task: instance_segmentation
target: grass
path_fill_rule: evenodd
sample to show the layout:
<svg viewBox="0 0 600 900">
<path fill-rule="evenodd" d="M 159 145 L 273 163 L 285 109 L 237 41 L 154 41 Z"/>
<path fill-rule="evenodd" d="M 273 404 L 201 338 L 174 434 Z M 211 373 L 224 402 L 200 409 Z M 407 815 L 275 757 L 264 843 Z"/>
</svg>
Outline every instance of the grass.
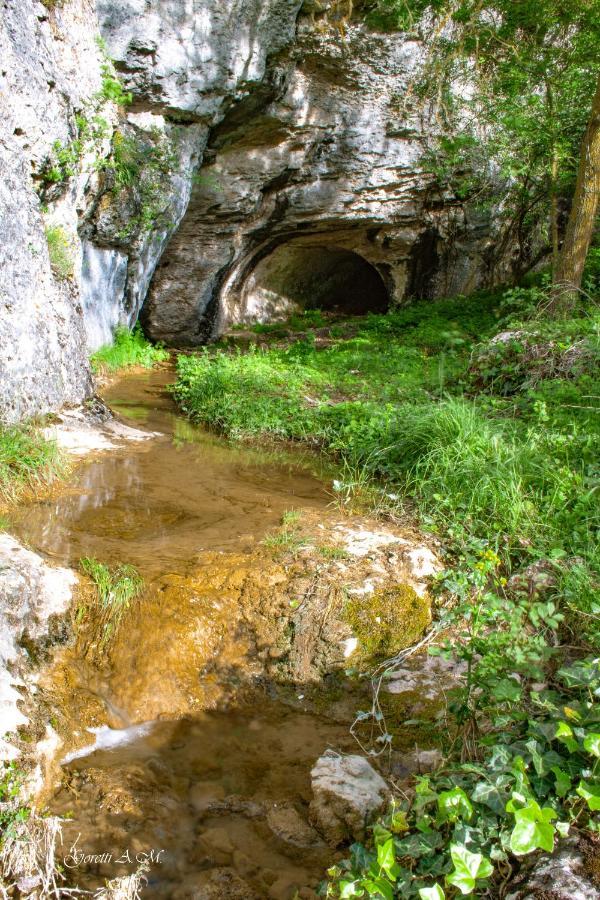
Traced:
<svg viewBox="0 0 600 900">
<path fill-rule="evenodd" d="M 347 473 L 354 472 L 351 486 L 373 487 L 399 505 L 409 499 L 426 529 L 443 535 L 459 549 L 466 539 L 484 540 L 501 555 L 509 571 L 541 558 L 572 561 L 560 566 L 561 590 L 569 594 L 571 608 L 581 610 L 587 631 L 597 620 L 600 605 L 593 598 L 600 569 L 597 549 L 600 432 L 599 377 L 600 315 L 592 308 L 563 321 L 545 321 L 537 315 L 519 319 L 520 310 L 535 309 L 536 287 L 417 305 L 385 315 L 373 315 L 336 325 L 327 346 L 320 348 L 310 330 L 282 345 L 278 331 L 266 349 L 250 348 L 246 353 L 218 348 L 179 358 L 175 397 L 187 415 L 237 439 L 275 438 L 311 443 L 337 460 L 341 471 L 336 490 L 340 497 L 350 496 Z M 509 328 L 530 336 L 505 343 L 490 340 L 498 331 Z"/>
<path fill-rule="evenodd" d="M 74 273 L 74 262 L 73 251 L 69 237 L 65 229 L 59 225 L 50 225 L 45 228 L 45 233 L 52 272 L 60 280 L 65 280 L 73 277 Z"/>
<path fill-rule="evenodd" d="M 116 632 L 133 601 L 139 597 L 144 588 L 143 579 L 135 567 L 127 564 L 120 564 L 112 568 L 92 557 L 85 557 L 80 560 L 80 568 L 94 583 L 96 591 L 95 611 L 100 634 L 99 646 L 101 650 Z M 88 610 L 81 608 L 77 617 L 81 620 Z"/>
<path fill-rule="evenodd" d="M 169 358 L 169 353 L 164 348 L 151 344 L 145 337 L 138 325 L 132 330 L 122 326 L 116 329 L 113 343 L 102 347 L 91 356 L 91 364 L 95 373 L 113 373 L 129 367 L 137 366 L 145 368 L 152 368 L 155 364 L 165 361 Z"/>
<path fill-rule="evenodd" d="M 0 428 L 0 500 L 13 503 L 25 489 L 47 485 L 65 472 L 65 459 L 55 442 L 48 440 L 32 425 L 17 426 Z"/>
</svg>

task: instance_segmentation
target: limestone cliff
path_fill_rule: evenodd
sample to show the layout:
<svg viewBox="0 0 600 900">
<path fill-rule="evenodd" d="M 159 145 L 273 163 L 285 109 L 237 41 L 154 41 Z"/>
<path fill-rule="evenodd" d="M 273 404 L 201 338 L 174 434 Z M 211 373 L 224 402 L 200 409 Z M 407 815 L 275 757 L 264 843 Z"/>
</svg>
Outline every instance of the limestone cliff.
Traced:
<svg viewBox="0 0 600 900">
<path fill-rule="evenodd" d="M 473 289 L 491 279 L 487 258 L 493 235 L 492 219 L 473 219 L 453 195 L 442 192 L 420 163 L 432 125 L 422 118 L 405 121 L 398 106 L 421 56 L 420 45 L 406 36 L 374 33 L 358 20 L 342 34 L 294 0 L 23 0 L 2 3 L 0 26 L 0 159 L 4 176 L 0 188 L 1 247 L 0 318 L 0 419 L 8 422 L 82 401 L 92 390 L 87 353 L 109 340 L 117 323 L 132 325 L 141 313 L 149 335 L 175 345 L 196 345 L 216 336 L 228 323 L 270 318 L 315 303 L 357 311 L 386 308 L 392 302 Z"/>
</svg>

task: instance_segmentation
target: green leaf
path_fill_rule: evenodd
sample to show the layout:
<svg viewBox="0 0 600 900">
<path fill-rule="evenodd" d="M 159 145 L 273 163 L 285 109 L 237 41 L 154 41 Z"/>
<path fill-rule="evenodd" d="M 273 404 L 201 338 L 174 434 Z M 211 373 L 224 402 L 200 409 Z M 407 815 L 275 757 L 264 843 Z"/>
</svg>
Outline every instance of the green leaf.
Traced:
<svg viewBox="0 0 600 900">
<path fill-rule="evenodd" d="M 370 897 L 382 897 L 386 900 L 393 900 L 394 896 L 393 886 L 386 880 L 382 878 L 375 878 L 373 879 L 365 880 L 363 884 Z"/>
<path fill-rule="evenodd" d="M 557 726 L 555 737 L 557 739 L 566 745 L 570 752 L 576 752 L 579 750 L 579 746 L 573 735 L 573 730 L 566 722 L 560 721 Z"/>
<path fill-rule="evenodd" d="M 419 897 L 423 900 L 445 900 L 445 893 L 442 888 L 439 884 L 436 884 L 432 887 L 423 888 L 419 890 Z"/>
<path fill-rule="evenodd" d="M 508 678 L 503 678 L 496 682 L 491 692 L 493 697 L 500 702 L 515 702 L 521 699 L 522 690 L 519 684 L 514 679 Z"/>
<path fill-rule="evenodd" d="M 581 780 L 576 792 L 580 796 L 585 800 L 590 810 L 595 811 L 600 810 L 600 786 L 591 784 L 583 780 Z"/>
<path fill-rule="evenodd" d="M 541 808 L 535 800 L 530 799 L 525 807 L 514 811 L 515 825 L 510 838 L 510 849 L 517 855 L 525 855 L 538 848 L 551 852 L 554 847 L 554 839 L 555 829 L 551 822 L 556 816 L 556 812 L 549 807 Z"/>
<path fill-rule="evenodd" d="M 377 846 L 377 861 L 382 870 L 386 873 L 391 880 L 395 880 L 401 869 L 396 862 L 395 857 L 393 840 L 391 837 L 384 843 Z"/>
<path fill-rule="evenodd" d="M 472 893 L 476 885 L 476 880 L 489 877 L 493 871 L 492 863 L 480 853 L 471 853 L 464 845 L 453 844 L 450 848 L 451 857 L 456 869 L 446 877 L 447 882 L 456 887 L 464 894 Z"/>
<path fill-rule="evenodd" d="M 462 819 L 470 820 L 473 814 L 473 807 L 467 795 L 461 787 L 456 787 L 451 790 L 443 792 L 438 796 L 438 808 L 443 820 L 453 822 Z"/>
<path fill-rule="evenodd" d="M 359 896 L 361 896 L 362 892 L 358 893 L 357 890 L 358 881 L 341 881 L 339 885 L 340 895 L 341 900 L 349 900 L 349 898 L 353 898 Z"/>
<path fill-rule="evenodd" d="M 556 782 L 555 789 L 557 796 L 561 798 L 566 796 L 571 787 L 571 777 L 558 766 L 552 766 L 551 771 L 555 776 Z"/>
<path fill-rule="evenodd" d="M 497 787 L 487 782 L 477 782 L 471 794 L 471 799 L 476 802 L 481 803 L 487 806 L 495 812 L 501 815 L 504 811 L 505 803 Z"/>
<path fill-rule="evenodd" d="M 583 743 L 584 745 L 584 749 L 596 757 L 600 759 L 600 734 L 596 733 L 589 733 L 585 738 Z"/>
</svg>

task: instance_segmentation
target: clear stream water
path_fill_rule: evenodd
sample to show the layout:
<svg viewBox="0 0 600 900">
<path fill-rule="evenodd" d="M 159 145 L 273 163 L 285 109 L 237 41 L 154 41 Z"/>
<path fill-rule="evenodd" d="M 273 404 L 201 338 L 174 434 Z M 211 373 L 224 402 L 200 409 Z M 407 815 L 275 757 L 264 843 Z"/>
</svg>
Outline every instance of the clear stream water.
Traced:
<svg viewBox="0 0 600 900">
<path fill-rule="evenodd" d="M 223 692 L 223 700 L 213 684 L 209 708 L 168 714 L 169 670 L 160 676 L 161 713 L 157 718 L 147 698 L 141 707 L 130 699 L 158 665 L 162 654 L 179 652 L 156 632 L 156 619 L 143 617 L 146 594 L 140 601 L 140 614 L 125 623 L 126 634 L 108 670 L 72 653 L 61 676 L 72 692 L 71 714 L 86 736 L 87 702 L 94 705 L 96 729 L 87 742 L 97 749 L 81 749 L 65 758 L 56 792 L 49 803 L 52 812 L 65 816 L 63 857 L 72 882 L 93 890 L 108 879 L 134 871 L 139 859 L 149 859 L 145 896 L 167 898 L 311 898 L 333 856 L 307 824 L 311 767 L 325 748 L 354 749 L 346 725 L 306 710 L 295 685 L 275 685 L 255 677 L 253 687 Z M 165 387 L 173 374 L 164 370 L 126 376 L 105 392 L 105 399 L 117 416 L 134 427 L 160 432 L 160 437 L 85 461 L 67 487 L 55 498 L 26 506 L 15 515 L 12 528 L 21 539 L 56 562 L 76 567 L 81 556 L 93 556 L 108 563 L 127 562 L 137 566 L 151 589 L 191 576 L 202 579 L 203 554 L 222 551 L 223 567 L 232 554 L 248 554 L 289 508 L 324 509 L 330 500 L 323 481 L 295 454 L 236 447 L 180 418 Z M 170 590 L 164 616 L 184 617 L 185 595 Z M 196 660 L 185 657 L 180 665 L 194 667 Z M 235 633 L 229 654 L 236 656 Z"/>
</svg>

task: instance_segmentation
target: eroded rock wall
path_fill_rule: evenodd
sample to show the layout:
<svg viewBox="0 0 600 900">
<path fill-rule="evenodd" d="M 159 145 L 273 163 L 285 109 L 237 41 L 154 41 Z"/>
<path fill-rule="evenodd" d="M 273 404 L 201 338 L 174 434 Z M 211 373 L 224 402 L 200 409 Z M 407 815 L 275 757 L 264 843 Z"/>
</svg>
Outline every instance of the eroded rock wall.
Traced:
<svg viewBox="0 0 600 900">
<path fill-rule="evenodd" d="M 422 46 L 404 36 L 374 33 L 357 21 L 343 33 L 301 11 L 302 0 L 67 0 L 48 8 L 36 0 L 3 3 L 0 29 L 2 118 L 0 148 L 4 177 L 0 190 L 2 226 L 0 302 L 0 420 L 11 421 L 79 402 L 92 391 L 87 354 L 110 340 L 117 324 L 132 325 L 141 313 L 149 335 L 173 345 L 198 345 L 216 336 L 229 324 L 281 316 L 310 299 L 315 285 L 335 284 L 337 293 L 330 304 L 344 303 L 344 284 L 354 284 L 353 259 L 358 260 L 352 302 L 358 309 L 372 284 L 378 310 L 389 304 L 471 290 L 490 281 L 487 256 L 494 239 L 493 219 L 474 218 L 451 193 L 442 193 L 422 163 L 433 125 L 423 115 L 410 120 L 401 114 L 401 102 L 421 61 Z M 60 273 L 48 253 L 47 228 L 60 228 L 71 259 L 70 271 Z M 105 90 L 111 62 L 132 102 L 124 104 Z M 63 154 L 59 176 L 46 177 Z M 341 259 L 345 277 L 335 279 Z"/>
<path fill-rule="evenodd" d="M 260 2 L 177 0 L 171 2 L 68 0 L 46 6 L 36 0 L 3 3 L 0 12 L 0 112 L 0 161 L 4 178 L 0 187 L 0 270 L 0 421 L 11 422 L 80 402 L 93 392 L 87 354 L 111 340 L 116 325 L 135 323 L 158 261 L 187 209 L 192 183 L 211 129 L 222 117 L 230 104 L 248 95 L 264 79 L 268 58 L 292 40 L 300 0 Z M 128 151 L 133 147 L 142 161 L 142 177 L 123 187 L 115 158 L 115 141 Z M 106 94 L 105 82 L 111 56 L 133 101 L 125 107 Z M 164 148 L 150 187 L 150 203 L 142 197 L 143 156 L 156 157 L 155 147 Z M 52 229 L 67 259 L 62 272 L 49 251 L 48 229 Z M 47 176 L 53 165 L 59 173 Z"/>
<path fill-rule="evenodd" d="M 292 52 L 276 58 L 262 87 L 262 109 L 255 103 L 237 103 L 210 136 L 204 162 L 186 214 L 157 269 L 144 310 L 145 324 L 152 336 L 177 345 L 194 345 L 220 333 L 228 324 L 283 316 L 291 311 L 305 279 L 305 293 L 311 291 L 311 271 L 324 269 L 318 258 L 320 251 L 352 251 L 376 269 L 385 286 L 390 303 L 471 291 L 487 282 L 485 257 L 493 234 L 492 220 L 473 220 L 454 196 L 442 194 L 422 162 L 432 124 L 420 117 L 408 120 L 400 113 L 401 102 L 422 59 L 421 45 L 402 36 L 375 33 L 359 23 L 349 27 L 343 37 L 329 26 L 317 30 L 308 19 L 302 19 Z M 299 289 L 281 289 L 285 280 Z"/>
<path fill-rule="evenodd" d="M 75 283 L 58 281 L 52 274 L 40 201 L 35 189 L 34 176 L 56 141 L 68 141 L 72 109 L 81 103 L 83 95 L 99 88 L 99 73 L 92 23 L 95 17 L 90 3 L 80 3 L 61 13 L 61 29 L 43 5 L 33 0 L 3 3 L 0 13 L 0 234 L 0 421 L 11 422 L 67 404 L 79 402 L 92 390 L 85 346 L 85 332 Z M 72 202 L 64 217 L 74 217 Z M 61 31 L 70 33 L 68 42 L 60 38 Z"/>
</svg>

